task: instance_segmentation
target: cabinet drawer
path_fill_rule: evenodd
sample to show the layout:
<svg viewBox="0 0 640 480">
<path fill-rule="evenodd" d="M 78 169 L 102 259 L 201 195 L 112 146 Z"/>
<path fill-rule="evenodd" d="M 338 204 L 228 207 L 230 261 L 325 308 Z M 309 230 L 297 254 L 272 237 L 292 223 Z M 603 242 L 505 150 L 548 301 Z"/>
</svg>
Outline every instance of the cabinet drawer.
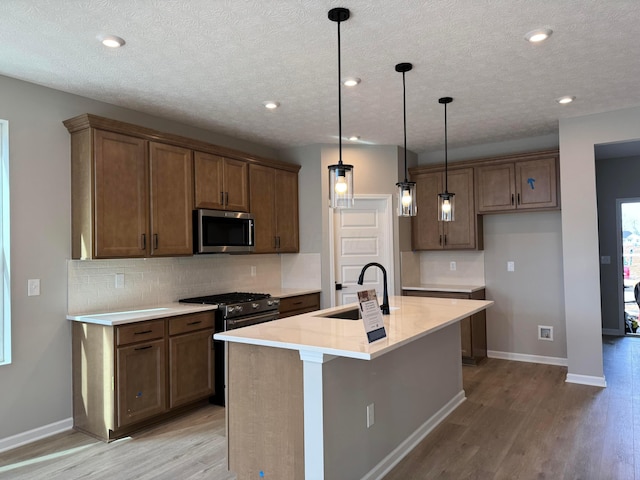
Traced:
<svg viewBox="0 0 640 480">
<path fill-rule="evenodd" d="M 139 342 L 162 338 L 164 337 L 164 320 L 154 320 L 152 321 L 140 322 L 117 327 L 116 340 L 116 344 L 120 346 L 129 344 Z"/>
<path fill-rule="evenodd" d="M 319 293 L 310 294 L 281 298 L 279 309 L 281 313 L 285 313 L 296 310 L 311 309 L 320 309 L 319 300 Z"/>
<path fill-rule="evenodd" d="M 194 314 L 190 314 L 172 318 L 169 321 L 169 335 L 171 336 L 190 332 L 208 328 L 214 328 L 215 318 L 215 313 L 212 311 L 203 312 Z"/>
</svg>

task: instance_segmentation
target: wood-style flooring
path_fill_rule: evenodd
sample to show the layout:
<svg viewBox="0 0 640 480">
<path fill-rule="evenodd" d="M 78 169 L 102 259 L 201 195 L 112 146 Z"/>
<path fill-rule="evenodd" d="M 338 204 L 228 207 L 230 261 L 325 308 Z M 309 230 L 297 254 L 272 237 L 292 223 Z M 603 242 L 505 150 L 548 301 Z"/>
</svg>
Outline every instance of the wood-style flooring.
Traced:
<svg viewBox="0 0 640 480">
<path fill-rule="evenodd" d="M 468 399 L 427 437 L 386 476 L 384 480 L 433 479 L 507 479 L 640 480 L 640 338 L 605 337 L 603 341 L 607 389 L 565 383 L 566 368 L 561 367 L 491 359 L 477 367 L 463 367 L 464 386 Z M 105 444 L 78 432 L 68 432 L 0 454 L 0 479 L 32 480 L 83 479 L 234 480 L 235 476 L 226 472 L 226 451 L 224 425 L 224 408 L 208 406 L 115 442 Z"/>
</svg>

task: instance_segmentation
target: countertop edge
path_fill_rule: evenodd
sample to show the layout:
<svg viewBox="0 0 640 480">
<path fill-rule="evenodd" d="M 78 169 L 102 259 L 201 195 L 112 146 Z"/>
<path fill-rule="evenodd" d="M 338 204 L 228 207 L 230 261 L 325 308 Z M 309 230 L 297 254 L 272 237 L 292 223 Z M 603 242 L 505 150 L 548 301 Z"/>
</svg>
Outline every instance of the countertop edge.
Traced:
<svg viewBox="0 0 640 480">
<path fill-rule="evenodd" d="M 217 305 L 208 305 L 184 304 L 176 302 L 174 303 L 135 308 L 116 312 L 108 312 L 81 314 L 68 314 L 66 318 L 71 321 L 109 326 L 114 326 L 150 320 L 183 315 L 213 310 L 217 310 Z"/>
<path fill-rule="evenodd" d="M 472 293 L 486 288 L 486 285 L 460 285 L 438 284 L 421 284 L 419 285 L 403 285 L 402 288 L 403 291 L 408 290 L 425 291 L 444 292 L 467 293 Z"/>
</svg>

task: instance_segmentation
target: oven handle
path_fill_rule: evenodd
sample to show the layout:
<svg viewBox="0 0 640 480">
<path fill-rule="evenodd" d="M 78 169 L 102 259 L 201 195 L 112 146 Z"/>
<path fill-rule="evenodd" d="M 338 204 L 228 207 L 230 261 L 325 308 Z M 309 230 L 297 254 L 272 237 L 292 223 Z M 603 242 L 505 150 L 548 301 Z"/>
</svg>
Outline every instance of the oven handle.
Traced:
<svg viewBox="0 0 640 480">
<path fill-rule="evenodd" d="M 270 311 L 268 313 L 235 319 L 227 319 L 225 322 L 225 326 L 226 330 L 230 330 L 235 329 L 266 322 L 278 319 L 279 315 L 279 311 Z"/>
</svg>

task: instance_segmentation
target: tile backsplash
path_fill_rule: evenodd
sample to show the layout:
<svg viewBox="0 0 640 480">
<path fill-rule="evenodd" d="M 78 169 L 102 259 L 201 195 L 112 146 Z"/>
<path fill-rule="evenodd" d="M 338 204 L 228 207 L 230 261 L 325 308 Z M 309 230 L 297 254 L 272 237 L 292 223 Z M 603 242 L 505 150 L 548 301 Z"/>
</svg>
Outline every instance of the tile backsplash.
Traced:
<svg viewBox="0 0 640 480">
<path fill-rule="evenodd" d="M 176 301 L 181 298 L 234 291 L 260 291 L 281 286 L 281 258 L 277 255 L 208 255 L 206 256 L 159 258 L 80 261 L 81 260 L 68 260 L 68 313 L 77 314 L 154 305 Z M 116 274 L 124 274 L 124 288 L 116 288 Z"/>
<path fill-rule="evenodd" d="M 442 252 L 420 252 L 420 283 L 425 284 L 430 284 L 434 283 L 456 285 L 485 285 L 484 262 L 484 251 L 444 251 Z M 452 271 L 450 268 L 451 261 L 456 263 L 456 270 Z"/>
</svg>

